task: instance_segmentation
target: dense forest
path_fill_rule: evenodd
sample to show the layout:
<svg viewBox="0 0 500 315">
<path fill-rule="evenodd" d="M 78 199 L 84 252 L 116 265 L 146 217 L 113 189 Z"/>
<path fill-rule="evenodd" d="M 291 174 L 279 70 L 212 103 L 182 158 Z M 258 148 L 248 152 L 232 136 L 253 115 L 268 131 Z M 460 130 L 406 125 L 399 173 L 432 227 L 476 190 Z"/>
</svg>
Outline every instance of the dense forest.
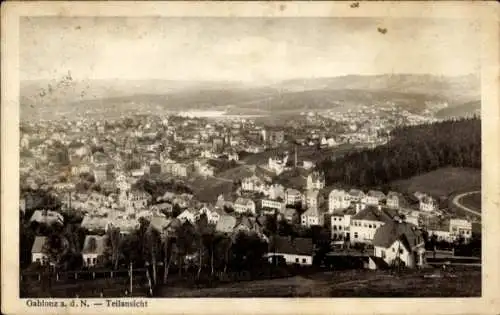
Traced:
<svg viewBox="0 0 500 315">
<path fill-rule="evenodd" d="M 327 184 L 341 183 L 359 187 L 384 187 L 392 181 L 407 178 L 447 166 L 460 167 L 481 168 L 481 119 L 474 117 L 422 125 L 401 127 L 394 130 L 391 134 L 391 139 L 387 144 L 371 149 L 367 149 L 350 153 L 334 161 L 327 159 L 318 164 L 318 169 L 324 170 Z"/>
</svg>

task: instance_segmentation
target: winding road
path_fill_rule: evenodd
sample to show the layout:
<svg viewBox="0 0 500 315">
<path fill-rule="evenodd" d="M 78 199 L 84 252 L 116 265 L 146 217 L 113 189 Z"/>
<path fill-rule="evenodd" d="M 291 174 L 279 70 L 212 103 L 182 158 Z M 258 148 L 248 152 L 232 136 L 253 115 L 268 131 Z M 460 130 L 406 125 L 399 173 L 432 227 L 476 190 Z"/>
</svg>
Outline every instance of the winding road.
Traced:
<svg viewBox="0 0 500 315">
<path fill-rule="evenodd" d="M 481 213 L 474 210 L 463 205 L 459 202 L 461 198 L 473 194 L 479 193 L 482 191 L 470 191 L 472 192 L 468 192 L 460 194 L 455 196 L 452 201 L 454 205 L 455 205 L 461 209 L 477 216 L 481 217 Z"/>
</svg>

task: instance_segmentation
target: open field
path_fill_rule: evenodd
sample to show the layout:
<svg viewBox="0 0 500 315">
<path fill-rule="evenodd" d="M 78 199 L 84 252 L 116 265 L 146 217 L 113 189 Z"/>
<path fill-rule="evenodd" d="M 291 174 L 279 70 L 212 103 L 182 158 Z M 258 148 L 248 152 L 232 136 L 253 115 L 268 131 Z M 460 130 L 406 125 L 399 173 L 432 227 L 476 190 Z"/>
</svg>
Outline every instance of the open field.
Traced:
<svg viewBox="0 0 500 315">
<path fill-rule="evenodd" d="M 430 194 L 437 197 L 448 197 L 452 194 L 459 192 L 463 192 L 479 190 L 481 189 L 481 170 L 466 168 L 449 168 L 443 168 L 404 180 L 399 180 L 392 183 L 391 184 L 392 189 L 402 192 L 412 193 L 418 191 Z"/>
<path fill-rule="evenodd" d="M 450 275 L 445 274 L 435 277 L 424 277 L 435 273 L 433 270 L 398 274 L 394 274 L 384 271 L 357 270 L 351 271 L 335 271 L 323 272 L 307 276 L 297 276 L 279 279 L 242 282 L 234 283 L 214 288 L 193 289 L 165 288 L 162 292 L 162 296 L 175 297 L 469 297 L 481 295 L 481 275 L 480 268 L 452 272 Z"/>
<path fill-rule="evenodd" d="M 472 193 L 464 196 L 459 199 L 458 202 L 462 205 L 478 212 L 481 212 L 481 193 L 477 192 L 478 193 Z"/>
<path fill-rule="evenodd" d="M 201 201 L 206 202 L 212 202 L 217 200 L 218 195 L 231 192 L 233 188 L 233 184 L 231 181 L 225 180 L 221 178 L 208 177 L 208 178 L 197 177 L 192 179 L 187 183 L 193 192 L 196 197 Z"/>
</svg>

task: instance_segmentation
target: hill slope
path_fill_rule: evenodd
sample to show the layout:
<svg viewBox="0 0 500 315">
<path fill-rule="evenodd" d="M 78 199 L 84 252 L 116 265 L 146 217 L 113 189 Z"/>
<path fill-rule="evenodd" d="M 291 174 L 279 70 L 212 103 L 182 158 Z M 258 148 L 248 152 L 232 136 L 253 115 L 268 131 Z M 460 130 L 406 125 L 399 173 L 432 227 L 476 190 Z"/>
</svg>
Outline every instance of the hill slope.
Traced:
<svg viewBox="0 0 500 315">
<path fill-rule="evenodd" d="M 117 110 L 135 110 L 139 104 L 147 109 L 159 107 L 172 110 L 183 110 L 205 108 L 221 108 L 225 109 L 273 111 L 334 108 L 341 103 L 366 103 L 384 101 L 396 102 L 406 108 L 422 110 L 426 101 L 448 101 L 451 107 L 479 99 L 479 82 L 475 76 L 451 77 L 420 75 L 380 75 L 378 76 L 349 76 L 286 81 L 271 85 L 250 85 L 237 82 L 182 82 L 163 80 L 134 81 L 118 80 L 76 81 L 69 77 L 51 81 L 25 81 L 21 83 L 21 110 L 23 115 L 45 110 L 54 111 L 61 109 L 83 111 L 110 106 L 118 106 Z"/>
</svg>

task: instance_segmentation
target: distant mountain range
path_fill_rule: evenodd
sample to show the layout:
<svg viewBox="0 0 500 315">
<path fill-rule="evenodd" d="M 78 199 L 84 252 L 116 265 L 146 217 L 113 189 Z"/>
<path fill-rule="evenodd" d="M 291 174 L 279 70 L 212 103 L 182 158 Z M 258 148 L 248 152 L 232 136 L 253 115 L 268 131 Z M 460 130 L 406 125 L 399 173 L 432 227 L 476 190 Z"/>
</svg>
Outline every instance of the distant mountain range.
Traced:
<svg viewBox="0 0 500 315">
<path fill-rule="evenodd" d="M 76 81 L 69 77 L 56 81 L 21 81 L 21 115 L 29 115 L 41 110 L 50 111 L 61 109 L 83 111 L 105 106 L 121 111 L 160 107 L 166 110 L 221 109 L 236 113 L 252 113 L 334 108 L 352 103 L 359 103 L 391 101 L 411 110 L 425 110 L 425 102 L 434 101 L 438 102 L 447 101 L 449 105 L 448 110 L 457 107 L 462 108 L 458 111 L 467 113 L 469 108 L 474 111 L 480 98 L 480 77 L 472 75 L 455 77 L 424 75 L 396 74 L 367 76 L 351 75 L 339 77 L 291 80 L 270 84 L 249 84 L 237 82 L 190 82 L 159 80 L 145 80 L 141 81 L 115 80 Z"/>
</svg>

